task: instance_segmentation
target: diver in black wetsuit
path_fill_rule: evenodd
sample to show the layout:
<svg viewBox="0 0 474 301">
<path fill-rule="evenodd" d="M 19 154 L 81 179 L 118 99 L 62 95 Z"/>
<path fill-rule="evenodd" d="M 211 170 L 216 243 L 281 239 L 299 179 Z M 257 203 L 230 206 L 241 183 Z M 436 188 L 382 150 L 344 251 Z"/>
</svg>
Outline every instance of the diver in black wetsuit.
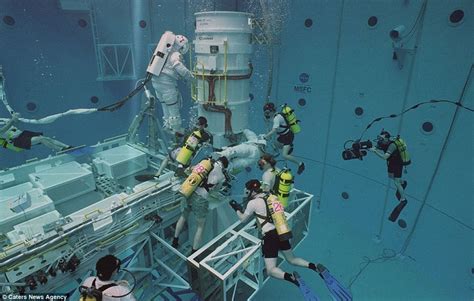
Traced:
<svg viewBox="0 0 474 301">
<path fill-rule="evenodd" d="M 375 147 L 368 149 L 381 158 L 387 161 L 387 165 L 388 173 L 389 178 L 393 179 L 395 185 L 397 189 L 397 198 L 399 199 L 400 203 L 393 211 L 389 218 L 390 221 L 394 222 L 398 217 L 401 212 L 407 203 L 404 190 L 408 182 L 401 180 L 404 163 L 400 151 L 395 142 L 390 139 L 391 136 L 389 132 L 382 130 L 378 137 L 377 149 Z"/>
<path fill-rule="evenodd" d="M 41 144 L 55 151 L 63 151 L 72 148 L 72 147 L 57 140 L 49 137 L 44 136 L 42 132 L 34 132 L 26 130 L 21 130 L 14 126 L 18 122 L 20 114 L 16 113 L 13 113 L 11 119 L 0 118 L 0 147 L 18 152 L 31 149 L 31 146 Z"/>
</svg>

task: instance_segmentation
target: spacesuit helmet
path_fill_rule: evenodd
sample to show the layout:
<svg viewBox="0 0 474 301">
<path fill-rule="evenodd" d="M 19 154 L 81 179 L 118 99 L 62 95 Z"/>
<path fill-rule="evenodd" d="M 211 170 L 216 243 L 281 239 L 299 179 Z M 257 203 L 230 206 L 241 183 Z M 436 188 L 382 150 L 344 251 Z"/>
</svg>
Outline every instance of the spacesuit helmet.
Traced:
<svg viewBox="0 0 474 301">
<path fill-rule="evenodd" d="M 175 42 L 175 44 L 174 44 L 177 50 L 183 55 L 187 53 L 189 49 L 189 44 L 188 40 L 185 36 L 181 35 L 176 35 Z"/>
</svg>

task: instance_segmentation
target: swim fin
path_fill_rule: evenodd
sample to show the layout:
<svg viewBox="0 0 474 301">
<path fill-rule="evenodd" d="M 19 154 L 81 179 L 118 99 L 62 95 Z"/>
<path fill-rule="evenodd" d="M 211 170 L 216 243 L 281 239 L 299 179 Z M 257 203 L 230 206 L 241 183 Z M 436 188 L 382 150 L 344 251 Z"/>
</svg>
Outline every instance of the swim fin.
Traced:
<svg viewBox="0 0 474 301">
<path fill-rule="evenodd" d="M 137 181 L 142 182 L 150 181 L 151 180 L 159 178 L 154 175 L 156 174 L 143 174 L 141 175 L 136 175 L 135 178 Z"/>
<path fill-rule="evenodd" d="M 299 289 L 303 296 L 305 301 L 320 301 L 320 300 L 315 294 L 309 286 L 307 286 L 305 282 L 297 272 L 293 272 L 293 274 L 296 280 L 298 281 L 299 285 Z"/>
<path fill-rule="evenodd" d="M 390 215 L 388 219 L 392 222 L 395 222 L 398 218 L 400 214 L 404 208 L 407 204 L 407 200 L 403 200 L 394 208 Z"/>
<path fill-rule="evenodd" d="M 331 275 L 327 269 L 323 269 L 325 270 L 319 273 L 319 274 L 324 281 L 331 294 L 334 301 L 353 301 L 352 296 L 349 290 L 348 290 L 336 279 Z"/>
<path fill-rule="evenodd" d="M 397 188 L 396 195 L 397 199 L 400 200 L 401 196 Z M 403 189 L 405 189 L 407 186 L 407 181 L 404 181 L 402 184 Z"/>
</svg>

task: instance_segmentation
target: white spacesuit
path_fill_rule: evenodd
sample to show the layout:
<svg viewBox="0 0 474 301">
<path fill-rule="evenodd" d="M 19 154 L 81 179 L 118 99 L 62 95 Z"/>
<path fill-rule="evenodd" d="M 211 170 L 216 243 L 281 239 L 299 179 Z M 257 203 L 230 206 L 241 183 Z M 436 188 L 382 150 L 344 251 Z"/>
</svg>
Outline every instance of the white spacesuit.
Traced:
<svg viewBox="0 0 474 301">
<path fill-rule="evenodd" d="M 259 139 L 255 133 L 251 130 L 245 129 L 243 132 L 245 136 L 247 141 L 235 146 L 228 147 L 219 152 L 216 152 L 214 156 L 219 157 L 223 156 L 227 157 L 230 162 L 228 170 L 233 173 L 237 173 L 249 166 L 255 165 L 261 157 L 265 152 L 266 141 L 263 139 Z"/>
<path fill-rule="evenodd" d="M 154 74 L 152 78 L 152 84 L 155 90 L 157 98 L 161 102 L 163 111 L 164 126 L 173 133 L 178 132 L 182 133 L 182 122 L 179 109 L 182 101 L 182 97 L 178 89 L 178 81 L 181 77 L 187 80 L 194 78 L 193 74 L 187 69 L 183 63 L 183 55 L 189 50 L 188 39 L 181 35 L 176 35 L 172 46 L 168 47 L 167 51 L 169 52 L 159 75 Z M 173 33 L 168 32 L 168 35 Z"/>
</svg>

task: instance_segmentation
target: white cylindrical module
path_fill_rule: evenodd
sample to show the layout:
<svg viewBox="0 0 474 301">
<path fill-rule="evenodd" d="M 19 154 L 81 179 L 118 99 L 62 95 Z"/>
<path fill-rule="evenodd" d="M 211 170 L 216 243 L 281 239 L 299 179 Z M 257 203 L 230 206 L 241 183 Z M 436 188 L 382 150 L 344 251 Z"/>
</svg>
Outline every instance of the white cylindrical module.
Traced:
<svg viewBox="0 0 474 301">
<path fill-rule="evenodd" d="M 251 38 L 252 34 L 251 14 L 242 12 L 212 11 L 196 13 L 196 25 L 194 45 L 196 60 L 193 64 L 195 73 L 197 79 L 195 89 L 193 89 L 193 97 L 198 101 L 198 114 L 207 118 L 208 122 L 208 129 L 213 135 L 213 147 L 220 148 L 239 141 L 242 131 L 248 127 L 249 103 L 249 80 L 252 73 L 252 67 L 250 63 L 252 52 Z"/>
</svg>

